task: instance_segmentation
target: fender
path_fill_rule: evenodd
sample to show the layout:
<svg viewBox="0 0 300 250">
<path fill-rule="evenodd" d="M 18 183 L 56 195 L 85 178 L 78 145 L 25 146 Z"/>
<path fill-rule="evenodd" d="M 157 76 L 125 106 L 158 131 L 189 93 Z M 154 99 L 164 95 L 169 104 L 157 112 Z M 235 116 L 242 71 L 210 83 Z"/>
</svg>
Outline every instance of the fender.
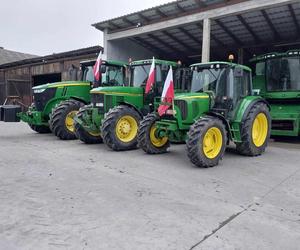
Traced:
<svg viewBox="0 0 300 250">
<path fill-rule="evenodd" d="M 227 142 L 228 145 L 229 143 L 232 139 L 233 138 L 231 132 L 229 123 L 225 118 L 225 117 L 218 113 L 212 112 L 208 112 L 207 115 L 211 116 L 216 117 L 223 121 L 224 124 L 228 135 Z"/>
<path fill-rule="evenodd" d="M 269 104 L 266 100 L 259 96 L 249 96 L 245 98 L 244 98 L 241 103 L 236 113 L 235 118 L 233 121 L 234 122 L 240 123 L 245 120 L 245 118 L 248 113 L 253 106 L 260 102 L 265 103 L 268 107 L 270 110 L 270 106 Z"/>
<path fill-rule="evenodd" d="M 129 107 L 135 110 L 135 112 L 136 110 L 142 119 L 144 115 L 143 114 L 141 111 L 141 110 L 138 109 L 133 105 L 129 103 L 125 102 L 120 102 L 119 106 L 120 105 L 124 105 Z"/>
<path fill-rule="evenodd" d="M 271 109 L 270 105 L 269 104 L 266 100 L 262 98 L 258 98 L 258 99 L 252 101 L 247 107 L 244 113 L 242 119 L 242 123 L 245 120 L 248 113 L 255 104 L 256 106 L 256 104 L 261 102 L 262 103 L 266 104 L 269 110 Z"/>
<path fill-rule="evenodd" d="M 84 100 L 78 97 L 70 96 L 72 97 L 68 96 L 63 96 L 65 97 L 54 98 L 56 99 L 51 99 L 46 105 L 43 111 L 41 112 L 45 115 L 49 115 L 52 111 L 53 108 L 58 104 L 64 101 L 70 100 L 71 99 L 79 101 L 85 103 L 83 104 L 87 104 L 88 103 Z"/>
</svg>

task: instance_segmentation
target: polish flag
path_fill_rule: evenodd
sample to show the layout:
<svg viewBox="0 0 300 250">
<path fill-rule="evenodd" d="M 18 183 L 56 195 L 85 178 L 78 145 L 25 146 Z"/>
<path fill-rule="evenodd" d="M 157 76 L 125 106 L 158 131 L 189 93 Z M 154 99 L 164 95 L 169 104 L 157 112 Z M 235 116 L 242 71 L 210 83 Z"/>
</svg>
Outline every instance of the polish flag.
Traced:
<svg viewBox="0 0 300 250">
<path fill-rule="evenodd" d="M 94 75 L 95 79 L 95 81 L 100 81 L 100 67 L 102 63 L 102 49 L 99 54 L 95 64 L 93 68 Z"/>
<path fill-rule="evenodd" d="M 153 84 L 154 86 L 155 80 L 155 61 L 154 56 L 152 62 L 152 63 L 149 74 L 145 89 L 145 94 L 147 94 L 151 91 Z"/>
<path fill-rule="evenodd" d="M 162 103 L 159 107 L 158 110 L 158 112 L 160 116 L 164 115 L 169 108 L 172 104 L 174 99 L 174 88 L 173 75 L 173 71 L 171 66 L 164 84 L 164 87 L 161 99 Z"/>
</svg>

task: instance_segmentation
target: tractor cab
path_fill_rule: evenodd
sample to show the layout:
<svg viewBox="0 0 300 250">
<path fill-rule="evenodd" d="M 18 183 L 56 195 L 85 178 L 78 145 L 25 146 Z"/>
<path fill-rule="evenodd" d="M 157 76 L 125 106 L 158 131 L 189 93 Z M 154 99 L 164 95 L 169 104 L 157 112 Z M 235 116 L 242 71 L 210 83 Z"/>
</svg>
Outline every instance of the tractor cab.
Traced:
<svg viewBox="0 0 300 250">
<path fill-rule="evenodd" d="M 122 86 L 126 84 L 126 63 L 117 61 L 102 61 L 101 63 L 100 70 L 99 68 L 101 75 L 99 83 L 95 81 L 94 72 L 93 68 L 95 64 L 95 60 L 91 60 L 93 61 L 87 61 L 81 62 L 81 77 L 82 81 L 86 81 L 94 84 L 92 86 L 94 89 L 95 87 L 106 86 Z"/>
<path fill-rule="evenodd" d="M 162 92 L 163 86 L 169 70 L 172 65 L 174 74 L 174 79 L 175 89 L 181 89 L 181 83 L 182 75 L 179 73 L 183 70 L 180 66 L 180 63 L 169 61 L 155 59 L 155 84 L 153 88 L 152 95 L 155 96 L 159 96 Z M 132 62 L 130 66 L 130 86 L 135 87 L 140 87 L 144 89 L 146 86 L 152 62 L 152 59 L 148 60 L 145 60 Z"/>
<path fill-rule="evenodd" d="M 249 96 L 252 92 L 251 73 L 251 69 L 245 66 L 224 62 L 214 62 L 210 63 L 200 64 L 195 64 L 191 66 L 192 74 L 190 90 L 193 93 L 205 93 L 209 94 L 211 102 L 212 111 L 219 113 L 226 117 L 234 111 L 238 104 L 245 96 Z"/>
</svg>

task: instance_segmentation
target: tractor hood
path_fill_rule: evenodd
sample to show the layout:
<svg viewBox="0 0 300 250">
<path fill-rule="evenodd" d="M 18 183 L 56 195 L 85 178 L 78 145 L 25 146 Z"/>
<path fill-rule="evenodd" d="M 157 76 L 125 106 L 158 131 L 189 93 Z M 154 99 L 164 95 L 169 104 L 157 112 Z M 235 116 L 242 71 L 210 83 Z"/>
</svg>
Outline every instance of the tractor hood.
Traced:
<svg viewBox="0 0 300 250">
<path fill-rule="evenodd" d="M 50 83 L 37 86 L 32 88 L 34 92 L 35 91 L 41 91 L 50 88 L 61 88 L 71 86 L 83 86 L 90 85 L 90 82 L 82 81 L 68 81 L 64 82 Z"/>
<path fill-rule="evenodd" d="M 114 87 L 103 87 L 95 88 L 90 91 L 91 94 L 100 94 L 113 95 L 122 96 L 126 95 L 139 96 L 143 95 L 144 91 L 144 88 L 138 87 L 130 87 L 116 86 Z"/>
<path fill-rule="evenodd" d="M 175 100 L 185 100 L 202 99 L 209 99 L 209 95 L 206 93 L 176 93 L 175 96 Z"/>
<path fill-rule="evenodd" d="M 210 106 L 210 97 L 208 93 L 177 93 L 176 95 L 175 93 L 174 106 L 175 112 L 174 116 L 180 125 L 181 126 L 183 126 L 183 123 L 187 123 L 191 124 L 195 121 L 194 120 L 199 118 L 199 114 L 201 114 L 208 111 Z"/>
</svg>

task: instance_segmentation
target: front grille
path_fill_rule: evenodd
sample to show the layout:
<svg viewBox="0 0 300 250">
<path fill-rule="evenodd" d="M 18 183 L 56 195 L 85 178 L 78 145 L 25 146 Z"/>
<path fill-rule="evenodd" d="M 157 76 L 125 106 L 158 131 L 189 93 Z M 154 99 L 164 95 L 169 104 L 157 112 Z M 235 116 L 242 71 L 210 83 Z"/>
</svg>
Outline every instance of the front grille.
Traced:
<svg viewBox="0 0 300 250">
<path fill-rule="evenodd" d="M 105 108 L 106 110 L 104 111 L 108 112 L 109 110 L 109 109 L 113 108 L 113 97 L 110 95 L 106 95 L 105 99 L 106 103 Z"/>
<path fill-rule="evenodd" d="M 94 108 L 98 108 L 100 112 L 104 113 L 104 94 L 100 94 L 98 93 L 96 94 L 91 94 L 91 102 Z"/>
<path fill-rule="evenodd" d="M 33 94 L 34 98 L 34 102 L 36 110 L 41 112 L 42 111 L 43 111 L 48 101 L 54 97 L 56 92 L 56 88 L 49 88 L 44 91 L 40 93 L 35 93 Z"/>
<path fill-rule="evenodd" d="M 294 121 L 290 120 L 273 120 L 272 123 L 272 130 L 278 130 L 289 131 L 293 131 L 294 129 Z"/>
<path fill-rule="evenodd" d="M 188 106 L 186 101 L 182 100 L 175 100 L 174 103 L 179 109 L 181 112 L 182 119 L 185 120 L 187 118 L 188 114 Z"/>
</svg>

